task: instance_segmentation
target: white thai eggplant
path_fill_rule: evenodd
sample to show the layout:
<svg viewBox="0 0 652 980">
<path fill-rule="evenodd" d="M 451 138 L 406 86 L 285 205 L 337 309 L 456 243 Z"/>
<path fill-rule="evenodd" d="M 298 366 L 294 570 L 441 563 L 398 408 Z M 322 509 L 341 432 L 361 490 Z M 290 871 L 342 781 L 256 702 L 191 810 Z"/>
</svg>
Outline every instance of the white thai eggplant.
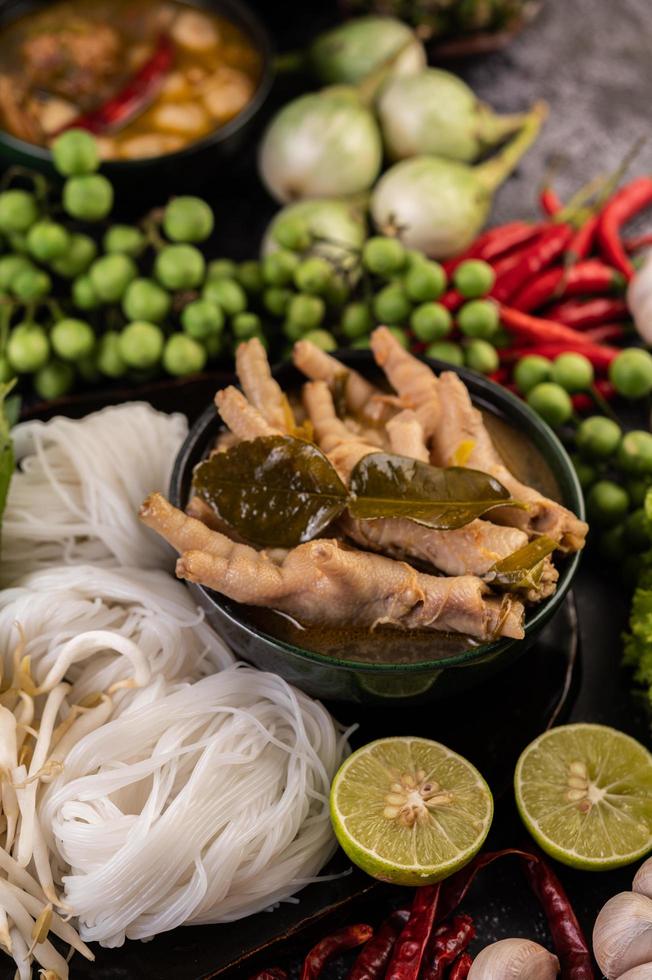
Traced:
<svg viewBox="0 0 652 980">
<path fill-rule="evenodd" d="M 435 155 L 454 160 L 471 163 L 521 128 L 525 120 L 525 114 L 498 115 L 487 105 L 478 100 L 471 88 L 460 78 L 442 69 L 428 68 L 416 74 L 390 77 L 381 88 L 376 107 L 386 153 L 390 160 L 395 161 L 421 155 Z"/>
<path fill-rule="evenodd" d="M 335 267 L 351 276 L 359 269 L 361 252 L 367 233 L 367 226 L 362 207 L 351 200 L 329 199 L 314 199 L 289 204 L 276 213 L 265 232 L 261 247 L 261 256 L 277 250 L 279 246 L 274 239 L 274 231 L 286 218 L 298 219 L 303 223 L 313 242 L 311 252 L 319 255 L 331 262 Z"/>
<path fill-rule="evenodd" d="M 381 177 L 372 194 L 371 210 L 374 223 L 379 232 L 398 235 L 406 246 L 419 250 L 433 258 L 446 258 L 459 253 L 473 241 L 487 220 L 494 192 L 509 175 L 537 136 L 546 113 L 545 105 L 538 104 L 528 115 L 520 131 L 500 152 L 484 163 L 476 166 L 437 157 L 421 156 L 395 164 Z"/>
<path fill-rule="evenodd" d="M 259 157 L 259 170 L 263 181 L 274 198 L 282 203 L 307 198 L 348 196 L 368 191 L 378 176 L 382 161 L 382 141 L 377 123 L 355 89 L 343 86 L 325 89 L 321 92 L 302 96 L 285 105 L 271 121 L 263 137 Z"/>
<path fill-rule="evenodd" d="M 389 17 L 368 16 L 350 20 L 335 28 L 319 35 L 310 47 L 309 56 L 310 67 L 317 78 L 325 84 L 357 84 L 370 75 L 385 68 L 391 62 L 389 69 L 392 74 L 403 75 L 417 72 L 426 65 L 426 57 L 423 45 L 414 32 L 402 21 Z"/>
</svg>

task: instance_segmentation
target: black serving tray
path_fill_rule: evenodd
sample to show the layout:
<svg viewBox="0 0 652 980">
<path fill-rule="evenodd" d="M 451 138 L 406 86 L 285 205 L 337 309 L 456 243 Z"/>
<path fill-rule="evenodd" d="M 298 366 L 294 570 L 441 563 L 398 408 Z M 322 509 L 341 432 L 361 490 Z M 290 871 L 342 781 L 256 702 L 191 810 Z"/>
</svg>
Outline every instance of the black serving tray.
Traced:
<svg viewBox="0 0 652 980">
<path fill-rule="evenodd" d="M 432 707 L 390 708 L 333 703 L 327 705 L 340 722 L 360 725 L 351 740 L 354 748 L 380 736 L 409 734 L 438 739 L 471 759 L 487 779 L 495 796 L 498 814 L 511 811 L 511 780 L 518 754 L 541 730 L 567 717 L 580 679 L 580 657 L 576 607 L 572 593 L 530 650 L 518 661 L 477 690 Z M 248 977 L 262 965 L 291 963 L 311 942 L 335 926 L 361 918 L 377 920 L 403 895 L 401 890 L 377 882 L 355 869 L 340 851 L 324 872 L 339 877 L 304 888 L 296 903 L 283 903 L 275 909 L 229 924 L 178 929 L 145 943 L 129 942 L 117 950 L 95 948 L 97 960 L 92 964 L 75 955 L 71 977 L 142 980 L 206 980 L 219 977 Z M 485 908 L 487 890 L 483 888 L 469 908 Z M 483 933 L 483 942 L 501 934 L 494 926 L 490 937 Z M 525 905 L 536 917 L 536 905 Z M 526 843 L 519 828 L 517 840 Z"/>
</svg>

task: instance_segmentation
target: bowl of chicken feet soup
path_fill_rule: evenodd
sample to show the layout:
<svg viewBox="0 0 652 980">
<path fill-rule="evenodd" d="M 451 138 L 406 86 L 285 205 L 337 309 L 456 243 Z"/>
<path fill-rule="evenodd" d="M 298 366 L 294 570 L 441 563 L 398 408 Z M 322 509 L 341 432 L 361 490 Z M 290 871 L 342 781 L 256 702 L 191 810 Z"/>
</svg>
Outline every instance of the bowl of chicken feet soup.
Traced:
<svg viewBox="0 0 652 980">
<path fill-rule="evenodd" d="M 307 341 L 296 342 L 291 363 L 271 372 L 263 345 L 255 338 L 237 347 L 237 383 L 223 388 L 192 429 L 178 457 L 168 499 L 155 493 L 143 503 L 141 518 L 178 552 L 176 575 L 190 583 L 211 622 L 242 658 L 281 675 L 317 697 L 351 700 L 430 699 L 472 686 L 524 652 L 561 604 L 573 578 L 586 536 L 582 497 L 571 462 L 553 432 L 522 402 L 482 376 L 409 354 L 385 327 L 372 333 L 371 350 L 327 354 Z"/>
</svg>

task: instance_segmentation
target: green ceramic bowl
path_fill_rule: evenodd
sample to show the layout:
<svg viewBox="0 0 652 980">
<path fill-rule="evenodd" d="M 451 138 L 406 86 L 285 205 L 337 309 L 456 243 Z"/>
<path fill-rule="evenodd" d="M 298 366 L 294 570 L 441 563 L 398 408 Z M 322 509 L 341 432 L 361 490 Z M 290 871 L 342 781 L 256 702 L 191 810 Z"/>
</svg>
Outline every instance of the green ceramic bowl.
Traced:
<svg viewBox="0 0 652 980">
<path fill-rule="evenodd" d="M 224 16 L 240 27 L 251 39 L 262 55 L 262 71 L 258 86 L 251 100 L 236 117 L 207 136 L 176 152 L 149 158 L 107 161 L 102 166 L 102 170 L 123 196 L 134 195 L 141 209 L 151 200 L 158 201 L 163 193 L 197 189 L 198 184 L 223 170 L 242 149 L 244 143 L 253 137 L 257 130 L 262 108 L 270 92 L 273 79 L 273 52 L 269 34 L 254 11 L 241 0 L 188 0 L 188 5 L 206 9 Z M 0 166 L 21 166 L 58 179 L 49 150 L 19 139 L 0 129 Z M 0 30 L 18 18 L 48 5 L 48 0 L 4 0 L 0 5 Z"/>
<path fill-rule="evenodd" d="M 504 639 L 447 653 L 421 648 L 424 658 L 418 662 L 399 662 L 410 659 L 399 655 L 396 662 L 370 663 L 356 659 L 354 649 L 346 657 L 327 655 L 281 640 L 262 628 L 248 609 L 202 586 L 190 586 L 211 623 L 238 656 L 262 669 L 275 672 L 313 696 L 324 699 L 384 703 L 417 703 L 446 697 L 482 683 L 485 678 L 511 663 L 525 652 L 562 604 L 578 567 L 579 557 L 578 553 L 559 563 L 560 576 L 556 593 L 527 613 L 524 640 Z M 528 438 L 542 456 L 557 483 L 563 503 L 580 517 L 584 517 L 583 496 L 570 459 L 554 433 L 527 405 L 506 390 L 478 374 L 464 369 L 454 368 L 467 385 L 475 404 L 501 418 Z M 170 499 L 175 506 L 184 507 L 189 497 L 193 468 L 208 452 L 222 425 L 212 404 L 194 424 L 178 455 L 171 480 Z M 368 351 L 342 351 L 337 355 L 344 363 L 372 379 L 378 373 Z M 283 388 L 289 390 L 300 385 L 302 378 L 290 364 L 283 364 L 273 373 Z M 440 361 L 426 360 L 437 371 L 450 370 L 451 366 Z M 410 652 L 411 636 L 406 631 L 404 639 L 406 653 Z"/>
</svg>

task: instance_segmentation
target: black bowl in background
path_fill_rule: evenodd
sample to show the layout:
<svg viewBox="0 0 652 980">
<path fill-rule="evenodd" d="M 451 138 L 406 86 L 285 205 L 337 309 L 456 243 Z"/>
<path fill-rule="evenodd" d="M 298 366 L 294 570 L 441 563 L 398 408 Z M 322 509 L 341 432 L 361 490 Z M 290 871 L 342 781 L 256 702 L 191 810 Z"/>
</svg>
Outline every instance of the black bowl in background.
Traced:
<svg viewBox="0 0 652 980">
<path fill-rule="evenodd" d="M 269 95 L 273 81 L 273 49 L 270 36 L 255 12 L 240 0 L 179 0 L 189 6 L 202 7 L 225 16 L 243 30 L 261 53 L 262 67 L 258 87 L 251 101 L 234 119 L 204 138 L 179 151 L 158 157 L 129 160 L 104 161 L 102 171 L 113 183 L 121 198 L 122 205 L 128 197 L 134 199 L 142 212 L 150 203 L 157 203 L 162 194 L 194 190 L 224 171 L 249 141 L 254 139 L 258 130 L 261 110 Z M 53 177 L 57 176 L 49 149 L 19 139 L 0 129 L 0 166 L 20 165 Z M 0 29 L 32 10 L 49 5 L 47 0 L 6 0 L 0 3 Z"/>
<path fill-rule="evenodd" d="M 434 700 L 469 689 L 512 662 L 528 648 L 561 605 L 570 587 L 579 563 L 579 553 L 559 562 L 560 576 L 556 593 L 527 613 L 524 640 L 503 639 L 469 648 L 459 652 L 413 663 L 373 663 L 321 654 L 278 639 L 256 624 L 245 607 L 200 585 L 190 584 L 191 590 L 206 613 L 208 620 L 238 656 L 262 669 L 275 672 L 311 695 L 322 699 L 391 704 Z M 571 461 L 554 433 L 525 403 L 501 387 L 478 374 L 461 368 L 454 368 L 467 385 L 475 404 L 496 414 L 526 435 L 541 453 L 557 482 L 563 503 L 583 519 L 584 513 L 583 496 Z M 184 509 L 189 497 L 194 466 L 208 453 L 222 425 L 212 403 L 193 425 L 176 459 L 169 492 L 172 504 Z M 369 377 L 376 375 L 378 371 L 369 352 L 346 350 L 335 355 L 346 365 Z M 305 378 L 288 362 L 274 370 L 274 375 L 285 391 L 297 387 Z M 426 358 L 427 363 L 437 371 L 451 370 L 450 364 Z M 410 634 L 406 632 L 405 643 L 410 645 Z"/>
</svg>

